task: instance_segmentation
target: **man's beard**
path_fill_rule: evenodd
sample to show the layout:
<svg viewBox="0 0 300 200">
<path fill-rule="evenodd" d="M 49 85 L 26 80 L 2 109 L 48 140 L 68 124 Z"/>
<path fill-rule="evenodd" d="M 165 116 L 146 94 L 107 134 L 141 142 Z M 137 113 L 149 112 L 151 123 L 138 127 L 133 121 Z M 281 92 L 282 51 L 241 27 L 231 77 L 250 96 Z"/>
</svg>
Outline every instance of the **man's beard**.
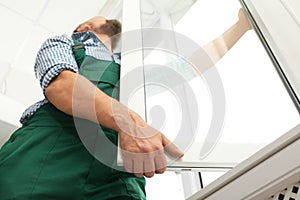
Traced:
<svg viewBox="0 0 300 200">
<path fill-rule="evenodd" d="M 106 23 L 102 25 L 99 27 L 94 28 L 94 30 L 96 33 L 108 35 L 111 39 L 111 43 L 112 49 L 115 49 L 118 44 L 119 40 L 120 40 L 121 32 L 121 23 L 117 20 L 113 19 L 111 20 L 106 20 Z"/>
</svg>

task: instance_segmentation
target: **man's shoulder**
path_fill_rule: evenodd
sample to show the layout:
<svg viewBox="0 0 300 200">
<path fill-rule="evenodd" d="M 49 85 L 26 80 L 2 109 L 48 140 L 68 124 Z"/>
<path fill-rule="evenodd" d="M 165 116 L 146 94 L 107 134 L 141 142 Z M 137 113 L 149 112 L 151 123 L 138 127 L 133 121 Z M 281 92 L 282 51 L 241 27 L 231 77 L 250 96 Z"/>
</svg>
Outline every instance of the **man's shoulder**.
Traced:
<svg viewBox="0 0 300 200">
<path fill-rule="evenodd" d="M 60 35 L 52 36 L 48 38 L 44 41 L 44 45 L 58 43 L 62 43 L 72 45 L 74 44 L 72 37 L 66 34 L 64 34 Z"/>
</svg>

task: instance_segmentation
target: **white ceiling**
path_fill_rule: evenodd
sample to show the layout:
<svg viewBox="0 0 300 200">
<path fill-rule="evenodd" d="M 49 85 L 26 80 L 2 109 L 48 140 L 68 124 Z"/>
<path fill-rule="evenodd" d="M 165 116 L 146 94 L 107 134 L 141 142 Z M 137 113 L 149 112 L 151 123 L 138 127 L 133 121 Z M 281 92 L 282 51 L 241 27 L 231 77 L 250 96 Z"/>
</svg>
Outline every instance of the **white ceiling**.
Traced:
<svg viewBox="0 0 300 200">
<path fill-rule="evenodd" d="M 39 100 L 43 97 L 37 81 L 34 76 L 33 68 L 35 56 L 43 41 L 49 37 L 58 34 L 71 34 L 74 28 L 80 23 L 93 16 L 100 14 L 100 11 L 105 4 L 107 0 L 85 0 L 84 2 L 77 0 L 38 0 L 0 0 L 0 24 L 4 25 L 0 35 L 2 42 L 0 50 L 0 69 L 4 72 L 0 78 L 0 92 L 24 104 L 24 107 L 28 106 L 35 101 Z"/>
<path fill-rule="evenodd" d="M 105 9 L 106 16 L 113 13 L 111 12 L 115 6 L 119 6 L 120 3 L 115 3 L 116 0 L 87 0 L 83 1 L 75 0 L 17 0 L 0 0 L 0 23 L 2 26 L 2 30 L 0 33 L 1 42 L 0 51 L 0 111 L 0 146 L 3 144 L 15 128 L 21 125 L 18 122 L 21 115 L 24 110 L 33 103 L 42 99 L 43 95 L 38 82 L 35 77 L 33 67 L 36 54 L 41 45 L 48 37 L 59 34 L 71 34 L 74 28 L 80 23 L 96 15 L 101 15 L 101 10 L 105 3 L 111 2 L 114 6 L 110 6 L 110 10 Z"/>
<path fill-rule="evenodd" d="M 16 0 L 0 0 L 0 24 L 3 26 L 0 35 L 1 40 L 0 53 L 0 147 L 16 127 L 20 126 L 19 119 L 23 111 L 33 103 L 42 99 L 43 95 L 38 82 L 35 77 L 33 67 L 36 54 L 41 45 L 48 37 L 59 34 L 71 34 L 74 28 L 80 23 L 96 15 L 100 15 L 105 11 L 105 16 L 114 15 L 115 7 L 120 5 L 120 1 L 112 0 L 108 1 L 104 0 L 87 0 L 83 1 L 75 0 Z M 108 9 L 107 4 L 112 4 Z M 103 6 L 107 8 L 103 10 Z"/>
</svg>

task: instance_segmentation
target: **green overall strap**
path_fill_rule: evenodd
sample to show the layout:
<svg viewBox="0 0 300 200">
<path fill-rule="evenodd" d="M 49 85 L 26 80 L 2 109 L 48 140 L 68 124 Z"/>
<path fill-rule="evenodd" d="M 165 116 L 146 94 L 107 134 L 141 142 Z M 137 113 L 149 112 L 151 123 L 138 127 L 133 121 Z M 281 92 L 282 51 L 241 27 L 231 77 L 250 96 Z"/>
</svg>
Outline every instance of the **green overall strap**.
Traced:
<svg viewBox="0 0 300 200">
<path fill-rule="evenodd" d="M 73 53 L 74 55 L 78 66 L 80 67 L 86 55 L 85 51 L 85 47 L 84 44 L 79 42 L 80 41 L 74 40 L 73 39 L 74 45 L 72 47 Z"/>
<path fill-rule="evenodd" d="M 120 69 L 120 65 L 112 61 L 103 60 L 95 58 L 86 54 L 84 44 L 74 39 L 74 44 L 72 48 L 75 59 L 79 68 L 79 74 L 85 77 L 89 80 L 101 90 L 108 95 L 118 100 L 119 93 L 118 91 L 119 87 Z"/>
</svg>

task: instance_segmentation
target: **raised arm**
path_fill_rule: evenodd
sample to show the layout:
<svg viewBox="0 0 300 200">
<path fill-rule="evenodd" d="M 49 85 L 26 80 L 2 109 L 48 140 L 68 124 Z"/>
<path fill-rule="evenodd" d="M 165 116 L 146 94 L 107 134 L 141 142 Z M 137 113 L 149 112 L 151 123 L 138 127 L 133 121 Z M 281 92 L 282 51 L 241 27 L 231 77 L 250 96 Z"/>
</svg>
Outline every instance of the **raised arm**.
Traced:
<svg viewBox="0 0 300 200">
<path fill-rule="evenodd" d="M 192 59 L 194 63 L 199 63 L 201 66 L 198 66 L 202 72 L 203 72 L 219 61 L 236 43 L 246 32 L 252 28 L 242 9 L 240 9 L 238 13 L 238 21 L 222 34 L 221 35 L 205 45 L 204 45 L 203 49 L 211 59 L 212 63 L 208 64 L 201 65 L 204 62 L 200 60 L 202 53 L 202 49 L 197 51 L 193 54 Z"/>
<path fill-rule="evenodd" d="M 210 57 L 214 63 L 218 62 L 236 43 L 247 31 L 251 29 L 251 26 L 246 18 L 242 9 L 240 9 L 238 14 L 239 20 L 232 26 L 221 35 L 217 38 L 210 42 L 204 46 L 204 49 Z"/>
</svg>

